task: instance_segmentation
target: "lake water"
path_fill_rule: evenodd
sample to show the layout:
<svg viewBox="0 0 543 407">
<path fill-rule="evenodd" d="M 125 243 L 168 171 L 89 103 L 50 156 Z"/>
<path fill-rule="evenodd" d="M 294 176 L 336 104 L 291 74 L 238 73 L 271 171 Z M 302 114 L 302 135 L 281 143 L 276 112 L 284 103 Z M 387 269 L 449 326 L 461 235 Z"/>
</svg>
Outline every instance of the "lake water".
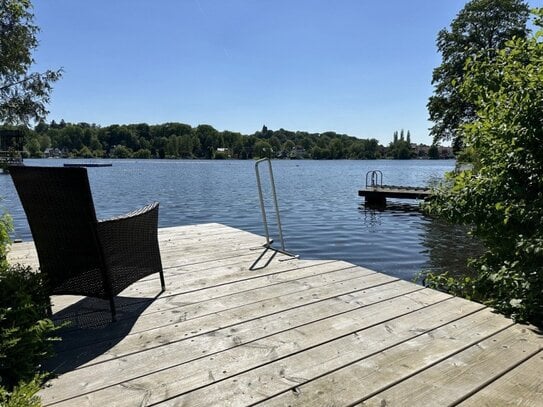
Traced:
<svg viewBox="0 0 543 407">
<path fill-rule="evenodd" d="M 286 249 L 299 255 L 304 259 L 340 259 L 408 280 L 422 270 L 463 272 L 466 258 L 474 246 L 463 230 L 429 218 L 420 213 L 416 202 L 392 200 L 385 211 L 365 209 L 363 198 L 357 196 L 358 190 L 365 186 L 365 175 L 368 170 L 378 169 L 382 171 L 385 184 L 423 186 L 442 178 L 445 172 L 454 169 L 455 162 L 451 160 L 378 160 L 374 161 L 344 160 L 331 161 L 279 160 L 272 161 L 283 226 Z M 161 202 L 159 223 L 160 227 L 216 222 L 264 235 L 255 176 L 254 161 L 142 160 L 107 160 L 113 163 L 113 167 L 87 168 L 98 217 L 103 218 L 122 214 L 155 200 Z M 10 177 L 0 174 L 0 197 L 4 198 L 0 204 L 13 216 L 15 227 L 14 238 L 30 240 L 31 236 L 27 222 Z M 82 162 L 73 160 L 25 160 L 26 165 L 61 166 L 66 162 Z M 269 219 L 273 221 L 266 166 L 261 166 Z M 270 224 L 270 233 L 276 236 L 274 222 Z"/>
</svg>

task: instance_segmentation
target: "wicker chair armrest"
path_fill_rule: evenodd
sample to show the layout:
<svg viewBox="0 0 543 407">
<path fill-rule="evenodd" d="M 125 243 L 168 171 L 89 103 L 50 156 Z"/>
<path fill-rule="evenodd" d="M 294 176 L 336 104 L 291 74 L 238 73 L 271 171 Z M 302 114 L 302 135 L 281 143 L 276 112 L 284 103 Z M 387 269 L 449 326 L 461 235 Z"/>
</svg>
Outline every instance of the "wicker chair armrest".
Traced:
<svg viewBox="0 0 543 407">
<path fill-rule="evenodd" d="M 112 287 L 113 295 L 117 294 L 129 285 L 145 276 L 162 270 L 160 255 L 157 236 L 158 230 L 158 210 L 159 204 L 155 202 L 140 209 L 121 216 L 98 222 L 97 228 L 99 241 L 102 249 L 107 270 Z"/>
<path fill-rule="evenodd" d="M 127 213 L 112 217 L 104 219 L 98 219 L 99 224 L 104 224 L 109 222 L 122 221 L 122 220 L 146 214 L 146 213 L 154 210 L 158 210 L 159 202 L 154 202 L 140 208 Z"/>
</svg>

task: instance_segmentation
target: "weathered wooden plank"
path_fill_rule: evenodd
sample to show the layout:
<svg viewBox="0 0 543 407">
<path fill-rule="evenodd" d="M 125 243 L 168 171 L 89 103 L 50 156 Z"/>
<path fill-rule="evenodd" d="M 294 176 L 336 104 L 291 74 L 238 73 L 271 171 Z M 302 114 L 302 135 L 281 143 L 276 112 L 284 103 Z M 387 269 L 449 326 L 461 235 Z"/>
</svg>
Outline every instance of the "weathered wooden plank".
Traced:
<svg viewBox="0 0 543 407">
<path fill-rule="evenodd" d="M 184 273 L 171 274 L 166 282 L 166 291 L 155 300 L 158 303 L 165 301 L 172 296 L 203 290 L 217 289 L 248 280 L 261 278 L 280 279 L 272 276 L 289 271 L 301 270 L 331 263 L 332 261 L 277 262 L 271 267 L 259 270 L 249 270 L 250 262 L 232 258 L 230 264 L 220 261 L 214 261 L 209 263 L 208 267 L 202 264 L 183 266 Z M 127 297 L 134 298 L 140 298 L 143 302 L 157 295 L 159 289 L 158 274 L 154 274 L 152 278 L 138 281 L 121 292 L 116 300 L 120 312 L 124 309 L 123 298 Z M 85 297 L 67 296 L 52 296 L 53 309 L 55 313 Z M 108 309 L 108 301 L 101 300 L 96 300 L 94 306 L 100 309 Z M 347 263 L 336 263 L 337 269 L 353 267 Z M 305 271 L 301 271 L 302 275 Z"/>
<path fill-rule="evenodd" d="M 300 313 L 300 307 L 292 308 L 247 319 L 245 315 L 240 318 L 222 319 L 223 327 L 206 324 L 204 330 L 194 331 L 188 331 L 186 325 L 171 325 L 145 331 L 135 335 L 129 335 L 124 338 L 112 348 L 104 350 L 101 354 L 81 366 L 87 366 L 134 353 L 161 346 L 214 331 L 214 335 L 222 335 L 222 330 L 229 334 L 234 332 L 241 342 L 248 342 L 278 332 L 339 314 L 385 300 L 423 289 L 414 285 L 410 285 L 402 281 L 396 281 L 389 284 L 373 287 L 342 296 L 325 299 L 321 301 L 307 304 L 303 308 L 304 313 Z M 60 359 L 76 360 L 85 356 L 84 351 L 88 354 L 95 354 L 95 347 L 101 344 L 94 342 L 87 347 L 73 349 L 60 354 Z"/>
<path fill-rule="evenodd" d="M 159 240 L 167 240 L 175 244 L 184 244 L 188 240 L 195 240 L 202 239 L 206 240 L 211 239 L 216 239 L 222 236 L 251 236 L 265 240 L 263 236 L 251 232 L 222 225 L 212 229 L 203 230 L 198 227 L 187 233 L 187 229 L 184 227 L 170 229 L 158 228 L 158 236 Z"/>
<path fill-rule="evenodd" d="M 307 350 L 231 377 L 225 380 L 191 392 L 184 391 L 180 396 L 167 402 L 166 405 L 219 405 L 228 404 L 230 400 L 235 400 L 235 405 L 247 405 L 262 401 L 286 391 L 291 391 L 301 384 L 386 349 L 478 311 L 483 307 L 450 298 L 444 301 L 424 307 L 415 308 L 410 312 L 384 322 L 322 344 Z"/>
<path fill-rule="evenodd" d="M 368 398 L 384 390 L 392 384 L 400 382 L 449 357 L 480 342 L 485 338 L 494 336 L 498 332 L 512 325 L 511 321 L 488 310 L 484 310 L 474 315 L 464 318 L 436 329 L 356 362 L 304 384 L 294 387 L 292 391 L 287 392 L 266 401 L 266 405 L 273 406 L 298 405 L 310 406 L 317 405 L 351 405 Z M 378 338 L 367 338 L 371 343 Z"/>
<path fill-rule="evenodd" d="M 122 362 L 112 361 L 92 366 L 92 379 L 85 375 L 86 383 L 81 387 L 81 371 L 74 374 L 68 373 L 63 376 L 63 386 L 68 392 L 63 395 L 57 388 L 52 397 L 65 397 L 70 394 L 85 394 L 84 397 L 68 400 L 79 405 L 99 405 L 107 400 L 122 403 L 133 404 L 137 401 L 133 399 L 127 402 L 128 394 L 121 398 L 117 396 L 122 388 L 139 389 L 146 388 L 143 392 L 149 403 L 162 400 L 166 395 L 202 386 L 286 356 L 300 352 L 398 316 L 408 313 L 449 297 L 439 292 L 428 290 L 420 290 L 395 299 L 374 304 L 265 337 L 261 339 L 244 343 L 237 331 L 227 333 L 224 337 L 216 334 L 211 337 L 205 335 L 170 345 L 164 349 L 178 355 L 177 364 L 167 367 L 169 362 L 151 355 L 154 350 L 122 358 Z M 114 384 L 111 375 L 117 378 L 124 378 L 138 374 L 133 381 Z M 148 369 L 151 364 L 154 372 L 140 378 L 142 368 Z M 150 382 L 160 384 L 157 389 L 149 389 Z M 110 377 L 106 379 L 102 377 L 102 370 L 109 372 Z M 53 400 L 44 392 L 44 399 L 48 404 Z M 163 386 L 174 380 L 175 388 Z M 191 363 L 182 362 L 186 358 L 193 358 Z M 141 362 L 134 363 L 134 358 L 141 358 Z M 183 378 L 183 383 L 179 384 L 179 378 Z M 142 393 L 136 395 L 141 398 Z"/>
<path fill-rule="evenodd" d="M 174 236 L 167 237 L 161 236 L 158 238 L 161 251 L 167 252 L 169 251 L 181 249 L 198 251 L 210 251 L 209 247 L 213 247 L 216 246 L 217 248 L 233 246 L 242 242 L 256 242 L 261 245 L 265 244 L 265 239 L 259 236 L 243 231 L 227 231 L 210 236 L 201 236 L 189 238 L 178 239 Z M 205 241 L 205 245 L 201 243 Z"/>
<path fill-rule="evenodd" d="M 116 301 L 119 305 L 118 312 L 118 319 L 122 320 L 126 312 L 128 317 L 135 317 L 129 312 L 132 307 L 142 301 L 149 303 L 151 309 L 146 309 L 143 314 L 154 313 L 189 305 L 202 301 L 202 297 L 197 294 L 203 290 L 211 292 L 218 291 L 217 297 L 226 297 L 221 293 L 228 292 L 230 286 L 233 294 L 237 293 L 238 283 L 242 287 L 244 282 L 261 278 L 267 278 L 274 280 L 274 275 L 289 271 L 293 271 L 291 278 L 284 281 L 277 277 L 280 282 L 288 283 L 292 279 L 294 285 L 297 280 L 294 275 L 296 271 L 300 271 L 300 279 L 313 276 L 318 280 L 318 275 L 330 272 L 354 268 L 349 263 L 337 262 L 317 262 L 306 264 L 295 264 L 283 263 L 275 269 L 273 273 L 269 270 L 261 275 L 253 276 L 249 274 L 244 277 L 233 275 L 221 269 L 214 270 L 208 286 L 200 285 L 202 277 L 192 274 L 187 278 L 185 283 L 174 284 L 158 297 L 154 298 L 153 294 L 157 293 L 156 288 L 151 286 L 148 282 L 144 284 L 137 283 L 125 290 L 120 296 L 116 297 Z M 97 311 L 108 309 L 108 302 L 99 299 L 83 298 L 84 307 Z M 60 320 L 68 318 L 74 313 L 80 315 L 77 302 L 74 310 L 66 310 L 54 316 Z M 363 275 L 374 273 L 361 268 L 344 277 L 348 279 L 358 274 Z M 65 299 L 65 296 L 59 296 L 55 298 L 55 303 Z M 263 283 L 260 288 L 264 289 L 271 284 Z M 301 285 L 311 283 L 304 280 L 297 284 Z M 185 298 L 193 300 L 185 302 Z M 192 281 L 190 277 L 195 277 Z M 309 288 L 304 285 L 304 289 Z M 70 300 L 69 296 L 66 301 Z M 198 298 L 197 302 L 194 298 Z"/>
<path fill-rule="evenodd" d="M 466 407 L 485 407 L 506 406 L 535 407 L 543 405 L 543 351 L 541 351 L 493 382 L 459 404 L 459 406 Z"/>
<path fill-rule="evenodd" d="M 183 349 L 187 342 L 192 343 L 198 340 L 192 337 L 198 332 L 184 330 L 184 335 L 190 339 L 172 344 L 166 347 L 155 348 L 143 353 L 138 353 L 92 366 L 93 375 L 100 373 L 92 385 L 98 388 L 109 385 L 118 381 L 120 377 L 133 378 L 145 373 L 150 373 L 154 371 L 163 369 L 173 364 L 176 365 L 185 353 Z M 377 274 L 361 279 L 348 280 L 349 291 L 345 289 L 345 282 L 338 283 L 336 290 L 343 284 L 343 294 L 350 292 L 352 287 L 360 286 L 358 290 L 371 287 L 382 277 Z M 263 309 L 263 305 L 283 307 L 292 308 L 290 304 L 286 305 L 285 300 L 288 296 L 268 300 L 268 304 L 256 303 L 256 310 Z M 81 376 L 88 376 L 83 369 L 63 374 L 63 385 L 67 383 L 71 377 L 81 378 Z M 238 309 L 232 309 L 233 317 L 226 325 L 236 324 L 235 315 L 245 315 L 245 312 Z M 304 298 L 301 293 L 294 293 L 295 298 L 299 298 L 307 303 L 307 298 L 318 300 L 313 294 Z M 212 332 L 208 335 L 203 335 L 210 343 L 214 337 L 218 342 L 221 337 L 216 337 Z M 210 344 L 206 344 L 198 351 L 200 355 L 205 355 Z M 183 329 L 184 318 L 178 318 L 177 322 L 180 329 Z M 167 356 L 172 352 L 180 356 L 173 360 Z M 230 335 L 226 340 L 236 345 L 234 338 Z M 67 387 L 73 392 L 75 383 Z M 325 287 L 317 288 L 326 293 Z M 118 372 L 113 377 L 111 372 Z M 93 388 L 85 388 L 87 392 Z M 199 339 L 198 344 L 203 345 Z M 59 391 L 58 385 L 55 392 Z M 199 329 L 205 329 L 204 325 Z M 244 307 L 249 308 L 249 304 Z"/>
<path fill-rule="evenodd" d="M 215 246 L 223 251 L 228 251 L 229 248 L 238 246 L 242 242 L 253 242 L 256 247 L 264 243 L 265 239 L 257 235 L 237 229 L 224 226 L 216 226 L 210 231 L 199 227 L 195 228 L 189 227 L 179 227 L 159 229 L 159 243 L 163 254 L 163 258 L 167 261 L 169 253 L 178 251 L 182 248 L 187 251 L 202 252 L 213 252 L 211 248 L 205 246 Z M 11 245 L 8 254 L 8 261 L 13 264 L 18 263 L 37 265 L 37 254 L 33 242 L 29 241 Z M 206 244 L 201 244 L 205 238 Z"/>
<path fill-rule="evenodd" d="M 203 223 L 201 224 L 185 225 L 181 226 L 163 227 L 159 228 L 159 235 L 163 234 L 164 235 L 169 234 L 174 235 L 181 238 L 185 236 L 191 237 L 196 236 L 200 236 L 213 234 L 224 231 L 231 230 L 239 231 L 240 229 L 231 227 L 224 224 L 216 223 Z"/>
<path fill-rule="evenodd" d="M 375 277 L 376 273 L 367 272 L 363 269 L 346 267 L 341 263 L 327 263 L 320 266 L 294 270 L 303 272 L 299 279 L 295 279 L 265 284 L 241 291 L 234 289 L 230 294 L 226 288 L 224 293 L 212 289 L 209 299 L 198 297 L 199 292 L 168 297 L 154 302 L 138 317 L 137 321 L 125 316 L 126 310 L 114 326 L 110 326 L 108 317 L 101 331 L 96 330 L 96 326 L 87 327 L 95 330 L 93 337 L 82 336 L 81 340 L 75 341 L 70 338 L 81 336 L 78 328 L 67 330 L 62 333 L 64 340 L 58 344 L 57 351 L 64 350 L 68 343 L 83 346 L 87 341 L 94 344 L 99 338 L 102 340 L 111 339 L 114 335 L 127 334 L 125 325 L 131 326 L 128 334 L 138 334 L 147 330 L 178 323 L 231 309 L 237 309 L 258 303 L 258 309 L 262 312 L 272 305 L 267 302 L 278 303 L 278 298 L 293 295 L 300 295 L 309 292 L 317 298 L 320 292 L 326 293 L 328 288 L 332 293 L 345 293 L 345 286 L 351 282 L 353 286 L 362 285 L 367 288 L 369 284 L 381 284 L 395 280 L 388 277 L 379 276 Z"/>
<path fill-rule="evenodd" d="M 189 264 L 196 261 L 193 257 L 203 257 L 208 258 L 211 253 L 216 256 L 227 257 L 229 255 L 243 250 L 260 249 L 265 242 L 261 239 L 257 239 L 250 236 L 248 237 L 240 238 L 234 241 L 225 239 L 218 245 L 204 245 L 192 242 L 192 245 L 181 246 L 169 251 L 161 248 L 161 257 L 164 263 L 164 268 L 185 264 Z"/>
<path fill-rule="evenodd" d="M 515 367 L 518 363 L 523 361 L 540 351 L 543 341 L 530 334 L 523 326 L 512 326 L 507 329 L 460 352 L 452 355 L 443 361 L 417 374 L 362 403 L 361 406 L 395 406 L 412 405 L 421 406 L 454 405 L 467 394 L 476 390 Z M 516 395 L 522 396 L 517 390 Z"/>
</svg>

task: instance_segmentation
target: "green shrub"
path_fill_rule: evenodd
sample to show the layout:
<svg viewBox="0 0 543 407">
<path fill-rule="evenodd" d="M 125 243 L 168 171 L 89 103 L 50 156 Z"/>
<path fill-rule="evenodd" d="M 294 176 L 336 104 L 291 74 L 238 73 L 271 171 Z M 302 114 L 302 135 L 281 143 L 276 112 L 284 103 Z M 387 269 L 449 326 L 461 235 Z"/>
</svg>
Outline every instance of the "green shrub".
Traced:
<svg viewBox="0 0 543 407">
<path fill-rule="evenodd" d="M 1 385 L 9 391 L 21 381 L 30 382 L 40 368 L 41 362 L 52 353 L 52 343 L 55 339 L 55 333 L 57 329 L 51 320 L 47 318 L 47 310 L 50 305 L 50 301 L 45 289 L 45 285 L 41 274 L 32 271 L 31 267 L 24 267 L 17 265 L 0 271 L 0 371 Z"/>
<path fill-rule="evenodd" d="M 44 379 L 42 375 L 37 374 L 29 382 L 21 382 L 10 391 L 8 391 L 4 388 L 0 387 L 0 406 L 5 407 L 41 407 L 41 400 L 37 394 Z"/>
<path fill-rule="evenodd" d="M 7 262 L 6 258 L 8 247 L 9 242 L 10 244 L 10 239 L 9 234 L 12 230 L 12 220 L 8 213 L 2 212 L 0 215 L 0 270 L 7 268 Z"/>
<path fill-rule="evenodd" d="M 41 274 L 33 272 L 29 267 L 16 266 L 9 267 L 6 257 L 10 240 L 9 233 L 13 230 L 11 217 L 3 211 L 0 216 L 0 407 L 37 407 L 42 404 L 37 394 L 46 376 L 44 373 L 38 373 L 41 361 L 50 354 L 55 332 L 58 328 L 46 316 L 50 303 Z"/>
</svg>

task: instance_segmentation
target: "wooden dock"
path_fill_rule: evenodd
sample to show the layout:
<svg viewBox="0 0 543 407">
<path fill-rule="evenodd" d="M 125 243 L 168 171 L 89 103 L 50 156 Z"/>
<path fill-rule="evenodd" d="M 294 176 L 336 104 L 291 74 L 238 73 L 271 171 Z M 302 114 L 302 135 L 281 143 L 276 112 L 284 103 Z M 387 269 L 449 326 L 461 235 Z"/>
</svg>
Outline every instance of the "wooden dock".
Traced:
<svg viewBox="0 0 543 407">
<path fill-rule="evenodd" d="M 63 340 L 57 344 L 58 356 L 47 366 L 60 374 L 41 393 L 44 406 L 241 406 L 261 404 L 268 406 L 433 406 L 451 405 L 474 406 L 541 406 L 543 402 L 543 337 L 526 326 L 519 325 L 481 305 L 337 260 L 298 260 L 268 251 L 253 271 L 248 270 L 262 252 L 263 237 L 218 224 L 159 229 L 159 234 L 167 291 L 157 296 L 160 286 L 158 275 L 148 277 L 131 286 L 118 297 L 118 322 L 111 323 L 107 301 L 70 296 L 53 296 L 55 319 L 72 321 L 73 325 L 63 330 Z M 9 260 L 35 266 L 37 262 L 33 243 L 13 244 Z"/>
<path fill-rule="evenodd" d="M 371 186 L 359 191 L 358 195 L 366 198 L 365 199 L 366 203 L 382 205 L 386 204 L 386 198 L 414 199 L 423 200 L 429 198 L 431 195 L 431 189 L 408 187 L 383 185 L 376 187 Z"/>
</svg>

